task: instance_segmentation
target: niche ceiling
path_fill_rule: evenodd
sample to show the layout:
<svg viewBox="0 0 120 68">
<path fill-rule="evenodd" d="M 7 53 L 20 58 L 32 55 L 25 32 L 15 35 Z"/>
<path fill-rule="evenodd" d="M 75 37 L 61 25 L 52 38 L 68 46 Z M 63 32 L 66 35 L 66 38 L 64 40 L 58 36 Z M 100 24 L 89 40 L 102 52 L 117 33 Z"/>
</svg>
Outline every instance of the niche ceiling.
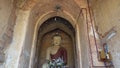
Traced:
<svg viewBox="0 0 120 68">
<path fill-rule="evenodd" d="M 73 27 L 72 26 L 69 22 L 69 21 L 66 20 L 60 17 L 54 16 L 56 17 L 53 17 L 44 22 L 40 27 L 39 31 L 39 35 L 42 36 L 47 33 L 54 30 L 62 30 L 63 31 L 72 37 L 74 37 L 75 32 Z"/>
</svg>

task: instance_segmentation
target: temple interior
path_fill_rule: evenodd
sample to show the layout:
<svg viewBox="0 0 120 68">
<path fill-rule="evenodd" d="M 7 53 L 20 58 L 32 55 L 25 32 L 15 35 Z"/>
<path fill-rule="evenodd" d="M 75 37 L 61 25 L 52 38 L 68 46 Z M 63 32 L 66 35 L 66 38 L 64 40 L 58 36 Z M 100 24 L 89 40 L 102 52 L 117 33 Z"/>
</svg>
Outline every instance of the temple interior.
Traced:
<svg viewBox="0 0 120 68">
<path fill-rule="evenodd" d="M 120 0 L 0 0 L 0 68 L 120 68 L 120 18 Z"/>
</svg>

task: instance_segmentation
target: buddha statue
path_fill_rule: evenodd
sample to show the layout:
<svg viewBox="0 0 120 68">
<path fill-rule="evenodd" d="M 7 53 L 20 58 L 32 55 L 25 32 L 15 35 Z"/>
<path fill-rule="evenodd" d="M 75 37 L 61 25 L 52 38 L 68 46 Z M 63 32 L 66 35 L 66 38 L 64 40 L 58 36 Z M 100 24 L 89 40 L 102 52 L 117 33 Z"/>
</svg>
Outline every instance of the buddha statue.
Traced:
<svg viewBox="0 0 120 68">
<path fill-rule="evenodd" d="M 47 63 L 48 64 L 43 64 L 43 68 L 67 68 L 65 67 L 67 64 L 67 52 L 65 48 L 61 46 L 62 37 L 60 35 L 56 34 L 52 37 L 52 42 L 53 42 L 52 46 L 51 46 L 47 48 L 47 52 L 46 57 Z M 44 66 L 46 65 L 47 67 Z"/>
</svg>

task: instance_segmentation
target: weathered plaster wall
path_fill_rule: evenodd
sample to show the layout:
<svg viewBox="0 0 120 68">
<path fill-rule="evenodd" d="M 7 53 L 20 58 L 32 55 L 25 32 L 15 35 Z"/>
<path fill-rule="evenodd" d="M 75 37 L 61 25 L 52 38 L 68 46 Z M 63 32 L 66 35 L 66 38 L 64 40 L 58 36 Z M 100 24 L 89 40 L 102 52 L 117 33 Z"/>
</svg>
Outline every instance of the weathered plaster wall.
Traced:
<svg viewBox="0 0 120 68">
<path fill-rule="evenodd" d="M 81 54 L 81 58 L 82 66 L 81 68 L 89 68 L 90 64 L 89 66 L 89 49 L 88 51 L 89 44 L 87 32 L 87 25 L 86 21 L 87 23 L 86 18 L 86 10 L 82 9 L 82 12 L 78 20 L 78 22 L 80 25 L 79 29 L 80 33 L 79 32 L 80 36 L 78 36 L 80 39 L 78 42 L 81 44 L 77 46 L 80 47 Z M 78 55 L 80 55 L 79 53 Z M 78 26 L 79 26 L 79 25 L 78 24 Z"/>
<path fill-rule="evenodd" d="M 119 40 L 120 42 L 120 12 L 119 14 L 120 10 L 120 0 L 91 0 L 90 3 L 91 1 L 91 6 L 93 11 L 95 20 L 95 24 L 98 26 L 99 32 L 103 34 L 108 31 L 112 28 L 115 27 L 115 29 L 117 32 L 116 36 L 111 39 L 111 40 L 106 43 L 108 43 L 110 52 L 112 53 L 113 61 L 115 68 L 119 68 L 120 66 L 120 51 L 119 47 L 120 43 Z"/>
<path fill-rule="evenodd" d="M 2 34 L 5 29 L 5 28 L 7 25 L 11 11 L 12 7 L 12 1 L 8 0 L 10 1 L 6 0 L 0 0 L 0 33 Z"/>
<path fill-rule="evenodd" d="M 13 36 L 13 41 L 10 45 L 6 52 L 7 56 L 6 59 L 7 59 L 5 63 L 3 68 L 18 68 L 18 66 L 20 63 L 19 64 L 20 55 L 22 59 L 22 56 L 21 54 L 23 47 L 24 49 L 23 44 L 24 46 L 25 42 L 26 37 L 25 37 L 27 34 L 28 23 L 29 11 L 24 11 L 20 10 L 17 15 L 16 23 Z M 29 42 L 26 42 L 26 44 L 27 43 Z"/>
<path fill-rule="evenodd" d="M 13 0 L 8 0 L 10 1 L 6 0 L 0 0 L 0 64 L 2 64 L 4 63 L 5 59 L 6 52 L 5 54 L 5 52 L 9 45 L 12 41 L 13 35 L 13 31 L 15 23 L 16 17 L 15 12 L 16 8 L 15 10 L 15 5 Z M 0 65 L 1 66 L 3 65 Z"/>
<path fill-rule="evenodd" d="M 29 21 L 27 21 L 27 28 L 25 37 L 24 42 L 22 49 L 21 56 L 20 54 L 19 64 L 18 68 L 28 68 L 30 61 L 31 52 L 33 40 L 33 32 L 35 27 L 33 22 Z M 29 20 L 31 19 L 30 17 Z"/>
</svg>

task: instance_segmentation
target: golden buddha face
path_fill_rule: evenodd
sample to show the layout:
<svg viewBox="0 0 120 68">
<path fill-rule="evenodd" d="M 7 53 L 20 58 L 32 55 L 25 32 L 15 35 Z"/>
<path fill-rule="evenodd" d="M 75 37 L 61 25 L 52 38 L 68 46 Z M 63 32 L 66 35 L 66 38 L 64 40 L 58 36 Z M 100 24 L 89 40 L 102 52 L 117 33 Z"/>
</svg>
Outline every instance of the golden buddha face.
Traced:
<svg viewBox="0 0 120 68">
<path fill-rule="evenodd" d="M 61 37 L 59 36 L 54 36 L 53 39 L 53 44 L 56 45 L 60 45 L 61 43 Z"/>
</svg>

